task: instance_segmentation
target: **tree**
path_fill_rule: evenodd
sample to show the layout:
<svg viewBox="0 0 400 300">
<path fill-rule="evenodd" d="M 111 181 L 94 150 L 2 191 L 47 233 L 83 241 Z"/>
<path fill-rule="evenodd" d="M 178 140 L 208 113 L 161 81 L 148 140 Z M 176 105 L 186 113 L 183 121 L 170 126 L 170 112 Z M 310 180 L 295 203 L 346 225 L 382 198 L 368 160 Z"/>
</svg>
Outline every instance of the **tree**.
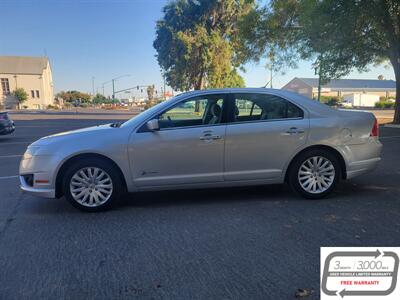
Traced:
<svg viewBox="0 0 400 300">
<path fill-rule="evenodd" d="M 396 80 L 396 99 L 394 123 L 400 123 L 400 2 L 395 0 L 272 0 L 267 6 L 259 7 L 251 13 L 253 18 L 246 18 L 241 24 L 242 29 L 240 37 L 243 46 L 241 50 L 246 59 L 258 59 L 267 53 L 273 51 L 279 54 L 281 65 L 288 64 L 293 67 L 299 59 L 317 60 L 321 67 L 321 74 L 325 79 L 338 78 L 348 74 L 352 70 L 366 71 L 370 65 L 389 61 L 393 67 Z"/>
<path fill-rule="evenodd" d="M 164 71 L 167 83 L 176 90 L 184 90 L 210 88 L 244 86 L 244 81 L 237 72 L 241 59 L 236 52 L 238 22 L 254 5 L 254 0 L 227 0 L 223 1 L 211 0 L 198 1 L 192 0 L 177 0 L 169 3 L 163 9 L 164 17 L 157 22 L 156 37 L 153 45 L 157 52 L 158 63 Z"/>
<path fill-rule="evenodd" d="M 99 93 L 97 93 L 94 97 L 92 101 L 94 105 L 95 104 L 108 104 L 112 103 L 112 100 Z"/>
<path fill-rule="evenodd" d="M 150 85 L 152 86 L 148 86 L 146 91 L 148 96 L 148 100 L 151 101 L 154 99 L 155 87 L 154 85 Z"/>
<path fill-rule="evenodd" d="M 73 90 L 74 91 L 63 91 L 59 92 L 56 96 L 62 98 L 64 101 L 68 102 L 72 102 L 76 100 L 80 100 L 83 102 L 81 103 L 86 103 L 90 101 L 91 97 L 89 94 Z"/>
<path fill-rule="evenodd" d="M 20 105 L 28 99 L 28 95 L 26 91 L 22 88 L 16 88 L 13 93 L 14 97 L 18 100 L 18 108 L 20 108 Z"/>
</svg>

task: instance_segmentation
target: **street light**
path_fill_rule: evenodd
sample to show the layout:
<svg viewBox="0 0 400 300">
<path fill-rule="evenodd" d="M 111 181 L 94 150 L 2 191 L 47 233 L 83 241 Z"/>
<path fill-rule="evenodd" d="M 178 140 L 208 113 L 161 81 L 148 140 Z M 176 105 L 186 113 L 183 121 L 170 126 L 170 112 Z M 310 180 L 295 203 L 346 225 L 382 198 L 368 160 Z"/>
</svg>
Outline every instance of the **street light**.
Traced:
<svg viewBox="0 0 400 300">
<path fill-rule="evenodd" d="M 112 91 L 113 91 L 112 95 L 112 99 L 115 99 L 115 82 L 116 80 L 124 77 L 128 77 L 132 75 L 129 74 L 124 74 L 126 75 L 122 75 L 115 78 L 111 79 L 112 83 Z"/>
<path fill-rule="evenodd" d="M 102 91 L 103 97 L 105 94 L 104 86 L 112 81 L 110 80 L 105 82 L 102 84 Z"/>
<path fill-rule="evenodd" d="M 92 95 L 93 99 L 95 95 L 95 78 L 96 77 L 92 76 Z"/>
</svg>

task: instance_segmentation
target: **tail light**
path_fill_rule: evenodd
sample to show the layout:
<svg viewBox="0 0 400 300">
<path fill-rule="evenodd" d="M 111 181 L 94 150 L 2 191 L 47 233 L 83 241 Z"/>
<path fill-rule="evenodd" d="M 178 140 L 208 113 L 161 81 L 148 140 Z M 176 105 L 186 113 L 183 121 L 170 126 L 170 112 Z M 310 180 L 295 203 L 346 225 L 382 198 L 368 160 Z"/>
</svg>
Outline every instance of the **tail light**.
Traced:
<svg viewBox="0 0 400 300">
<path fill-rule="evenodd" d="M 378 137 L 379 135 L 379 125 L 377 119 L 375 118 L 373 127 L 370 134 L 371 137 Z"/>
</svg>

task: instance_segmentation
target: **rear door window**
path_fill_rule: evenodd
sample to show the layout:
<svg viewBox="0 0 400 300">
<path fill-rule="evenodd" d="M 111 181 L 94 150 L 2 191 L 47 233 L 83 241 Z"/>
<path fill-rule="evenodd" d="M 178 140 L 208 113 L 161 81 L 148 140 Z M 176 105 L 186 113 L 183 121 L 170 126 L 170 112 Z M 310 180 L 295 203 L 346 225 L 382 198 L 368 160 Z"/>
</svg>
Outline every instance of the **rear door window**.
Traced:
<svg viewBox="0 0 400 300">
<path fill-rule="evenodd" d="M 299 107 L 287 100 L 274 95 L 245 93 L 243 94 L 234 94 L 234 108 L 235 114 L 233 120 L 235 122 L 242 122 L 257 121 L 286 119 L 299 118 L 303 118 L 304 113 Z"/>
</svg>

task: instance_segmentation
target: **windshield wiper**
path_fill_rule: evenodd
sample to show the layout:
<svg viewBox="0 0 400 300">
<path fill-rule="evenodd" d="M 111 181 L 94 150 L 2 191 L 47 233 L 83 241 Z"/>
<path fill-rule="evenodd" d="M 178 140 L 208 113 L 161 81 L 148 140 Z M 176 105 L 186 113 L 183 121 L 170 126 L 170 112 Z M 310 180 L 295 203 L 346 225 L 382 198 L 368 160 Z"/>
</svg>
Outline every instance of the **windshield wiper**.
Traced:
<svg viewBox="0 0 400 300">
<path fill-rule="evenodd" d="M 122 122 L 115 122 L 109 125 L 111 126 L 109 127 L 118 128 L 124 123 Z"/>
</svg>

